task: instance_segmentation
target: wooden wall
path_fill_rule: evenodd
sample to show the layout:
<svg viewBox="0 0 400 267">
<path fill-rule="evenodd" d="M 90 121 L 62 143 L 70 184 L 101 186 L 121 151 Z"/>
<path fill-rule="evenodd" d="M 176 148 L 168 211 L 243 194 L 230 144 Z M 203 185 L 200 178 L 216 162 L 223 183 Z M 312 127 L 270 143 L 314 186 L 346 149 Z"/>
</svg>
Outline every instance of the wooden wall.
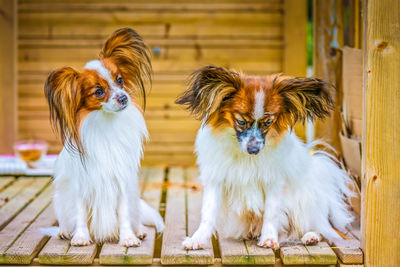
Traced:
<svg viewBox="0 0 400 267">
<path fill-rule="evenodd" d="M 61 145 L 52 131 L 48 119 L 48 109 L 43 93 L 43 84 L 50 71 L 66 65 L 81 69 L 87 61 L 96 58 L 103 41 L 117 28 L 129 26 L 137 30 L 143 37 L 153 52 L 154 81 L 148 100 L 145 115 L 151 138 L 145 149 L 145 164 L 165 163 L 170 164 L 193 164 L 195 159 L 193 155 L 193 142 L 200 123 L 189 117 L 187 112 L 174 104 L 175 97 L 185 89 L 184 82 L 186 78 L 193 70 L 206 64 L 215 64 L 259 75 L 281 72 L 284 53 L 284 0 L 254 0 L 244 2 L 240 0 L 227 1 L 197 0 L 183 1 L 161 0 L 151 1 L 72 0 L 67 4 L 59 0 L 20 0 L 18 7 L 19 24 L 18 83 L 18 106 L 19 138 L 38 138 L 49 141 L 51 154 L 60 151 Z"/>
<path fill-rule="evenodd" d="M 17 74 L 16 72 L 17 68 L 15 59 L 17 54 L 17 34 L 17 0 L 2 0 L 0 3 L 0 154 L 13 154 L 13 143 L 15 140 L 17 133 Z"/>
</svg>

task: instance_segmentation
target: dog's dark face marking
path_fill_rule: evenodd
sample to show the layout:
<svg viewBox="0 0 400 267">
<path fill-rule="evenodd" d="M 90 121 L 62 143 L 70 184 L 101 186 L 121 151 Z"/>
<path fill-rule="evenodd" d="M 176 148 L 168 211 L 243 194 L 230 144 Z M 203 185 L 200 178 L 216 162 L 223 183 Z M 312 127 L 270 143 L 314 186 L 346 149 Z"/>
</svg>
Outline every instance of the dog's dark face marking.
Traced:
<svg viewBox="0 0 400 267">
<path fill-rule="evenodd" d="M 189 88 L 183 95 L 179 97 L 176 103 L 185 105 L 197 118 L 202 120 L 215 131 L 219 131 L 227 127 L 231 127 L 235 130 L 238 143 L 243 151 L 250 154 L 258 154 L 267 142 L 270 145 L 277 144 L 287 131 L 293 127 L 297 121 L 313 120 L 317 117 L 322 118 L 328 115 L 333 106 L 333 102 L 329 92 L 331 86 L 322 80 L 314 78 L 295 78 L 278 75 L 272 75 L 264 77 L 248 76 L 229 71 L 215 66 L 207 66 L 195 72 L 191 77 Z"/>
<path fill-rule="evenodd" d="M 274 121 L 274 115 L 268 113 L 264 114 L 261 118 L 256 119 L 252 116 L 241 114 L 237 112 L 232 114 L 233 120 L 233 127 L 235 131 L 237 139 L 242 150 L 250 154 L 258 154 L 263 148 L 265 144 L 265 139 L 268 132 L 271 126 Z"/>
</svg>

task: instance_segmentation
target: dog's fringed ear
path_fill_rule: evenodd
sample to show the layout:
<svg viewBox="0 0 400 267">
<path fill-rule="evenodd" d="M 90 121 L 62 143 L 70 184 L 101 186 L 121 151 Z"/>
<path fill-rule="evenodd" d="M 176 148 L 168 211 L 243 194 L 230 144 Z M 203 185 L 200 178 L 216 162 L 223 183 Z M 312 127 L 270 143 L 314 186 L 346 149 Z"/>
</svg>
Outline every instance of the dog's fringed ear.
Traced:
<svg viewBox="0 0 400 267">
<path fill-rule="evenodd" d="M 240 89 L 242 82 L 241 77 L 236 72 L 231 72 L 223 68 L 212 66 L 206 66 L 194 72 L 189 79 L 189 87 L 176 101 L 177 104 L 186 105 L 188 110 L 199 120 L 203 120 L 204 118 L 208 121 L 217 110 L 223 107 L 224 103 L 229 99 Z"/>
<path fill-rule="evenodd" d="M 316 118 L 323 118 L 329 115 L 330 111 L 334 109 L 334 103 L 331 95 L 332 85 L 318 78 L 303 78 L 299 77 L 295 78 L 287 78 L 277 75 L 274 80 L 272 87 L 276 94 L 280 95 L 282 97 L 285 116 L 288 120 L 288 124 L 292 126 L 298 121 L 314 120 Z"/>
<path fill-rule="evenodd" d="M 67 141 L 67 147 L 73 150 L 78 150 L 81 154 L 83 151 L 79 134 L 78 111 L 82 102 L 82 98 L 80 88 L 78 88 L 78 83 L 79 73 L 71 67 L 64 67 L 51 73 L 47 79 L 44 88 L 44 92 L 48 102 L 50 113 L 50 120 L 53 127 L 59 134 L 63 144 Z"/>
<path fill-rule="evenodd" d="M 109 59 L 118 67 L 124 80 L 124 84 L 129 89 L 136 91 L 135 89 L 138 88 L 143 97 L 144 107 L 145 109 L 146 101 L 146 91 L 145 86 L 146 82 L 151 83 L 152 69 L 149 50 L 142 37 L 135 31 L 129 28 L 122 28 L 115 31 L 108 39 L 104 45 L 99 55 L 100 59 Z"/>
</svg>

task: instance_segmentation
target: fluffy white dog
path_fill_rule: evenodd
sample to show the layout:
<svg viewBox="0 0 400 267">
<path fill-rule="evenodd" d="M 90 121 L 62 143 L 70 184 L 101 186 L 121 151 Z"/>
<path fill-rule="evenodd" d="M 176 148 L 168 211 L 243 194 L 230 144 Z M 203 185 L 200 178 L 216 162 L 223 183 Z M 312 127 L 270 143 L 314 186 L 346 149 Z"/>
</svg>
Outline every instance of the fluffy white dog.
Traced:
<svg viewBox="0 0 400 267">
<path fill-rule="evenodd" d="M 313 145 L 306 145 L 298 139 L 291 129 L 297 121 L 326 116 L 333 105 L 329 92 L 330 85 L 316 78 L 294 78 L 275 75 L 264 77 L 254 77 L 236 73 L 218 67 L 208 66 L 197 71 L 193 74 L 189 88 L 176 102 L 186 106 L 198 118 L 203 120 L 203 124 L 197 135 L 196 150 L 200 172 L 200 180 L 204 188 L 200 226 L 194 234 L 183 242 L 185 249 L 200 249 L 208 244 L 213 233 L 217 228 L 220 235 L 228 237 L 257 238 L 259 247 L 278 248 L 280 242 L 293 239 L 300 239 L 304 244 L 311 245 L 320 241 L 320 233 L 327 239 L 341 238 L 332 226 L 339 230 L 345 230 L 345 226 L 353 220 L 347 206 L 347 197 L 351 195 L 348 185 L 350 180 L 346 173 L 338 166 L 329 154 L 321 151 L 313 151 Z"/>
<path fill-rule="evenodd" d="M 162 231 L 164 226 L 162 219 L 158 213 L 139 198 L 138 181 L 137 175 L 142 153 L 143 139 L 147 138 L 147 129 L 142 113 L 134 99 L 136 88 L 145 92 L 143 84 L 145 79 L 150 78 L 151 66 L 147 49 L 141 37 L 132 29 L 127 28 L 116 31 L 106 42 L 101 52 L 99 60 L 89 61 L 81 72 L 68 67 L 62 68 L 51 73 L 45 85 L 45 93 L 50 107 L 51 121 L 59 131 L 64 147 L 56 162 L 54 179 L 55 191 L 53 203 L 59 224 L 57 233 L 60 238 L 71 239 L 71 245 L 80 246 L 91 244 L 93 238 L 97 242 L 119 239 L 120 244 L 127 247 L 140 245 L 140 240 L 146 236 L 143 224 L 155 225 L 158 231 Z"/>
</svg>

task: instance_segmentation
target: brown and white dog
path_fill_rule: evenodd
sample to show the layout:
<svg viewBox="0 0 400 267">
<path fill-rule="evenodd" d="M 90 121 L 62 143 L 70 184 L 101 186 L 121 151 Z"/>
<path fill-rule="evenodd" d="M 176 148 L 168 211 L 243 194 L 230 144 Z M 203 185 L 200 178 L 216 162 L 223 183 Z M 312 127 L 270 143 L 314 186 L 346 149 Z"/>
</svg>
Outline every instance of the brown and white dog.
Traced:
<svg viewBox="0 0 400 267">
<path fill-rule="evenodd" d="M 59 133 L 64 145 L 56 163 L 54 180 L 55 190 L 53 202 L 59 226 L 53 233 L 62 238 L 71 239 L 71 245 L 88 245 L 94 239 L 97 243 L 117 238 L 123 246 L 138 246 L 145 235 L 143 224 L 155 225 L 158 231 L 162 231 L 164 225 L 159 213 L 139 198 L 137 174 L 142 154 L 142 144 L 147 135 L 147 129 L 140 107 L 134 100 L 140 90 L 145 98 L 145 82 L 151 79 L 151 64 L 148 50 L 141 36 L 131 29 L 123 28 L 114 32 L 104 45 L 100 53 L 99 59 L 88 62 L 81 72 L 67 66 L 51 73 L 46 82 L 44 90 L 49 104 L 51 121 Z"/>
<path fill-rule="evenodd" d="M 195 117 L 204 122 L 198 133 L 195 146 L 200 173 L 200 180 L 204 188 L 200 226 L 192 237 L 187 238 L 183 243 L 185 249 L 199 249 L 208 245 L 212 234 L 217 228 L 220 235 L 228 237 L 259 238 L 258 246 L 276 248 L 280 242 L 292 239 L 300 239 L 305 244 L 310 245 L 319 242 L 321 234 L 328 239 L 341 238 L 332 227 L 342 230 L 353 220 L 347 208 L 346 200 L 351 194 L 348 188 L 349 178 L 328 153 L 313 150 L 314 143 L 307 145 L 300 141 L 291 130 L 297 121 L 326 117 L 333 105 L 329 91 L 331 85 L 317 78 L 295 78 L 278 75 L 262 77 L 249 76 L 213 66 L 207 66 L 198 70 L 191 76 L 189 88 L 176 102 L 186 106 Z"/>
</svg>

